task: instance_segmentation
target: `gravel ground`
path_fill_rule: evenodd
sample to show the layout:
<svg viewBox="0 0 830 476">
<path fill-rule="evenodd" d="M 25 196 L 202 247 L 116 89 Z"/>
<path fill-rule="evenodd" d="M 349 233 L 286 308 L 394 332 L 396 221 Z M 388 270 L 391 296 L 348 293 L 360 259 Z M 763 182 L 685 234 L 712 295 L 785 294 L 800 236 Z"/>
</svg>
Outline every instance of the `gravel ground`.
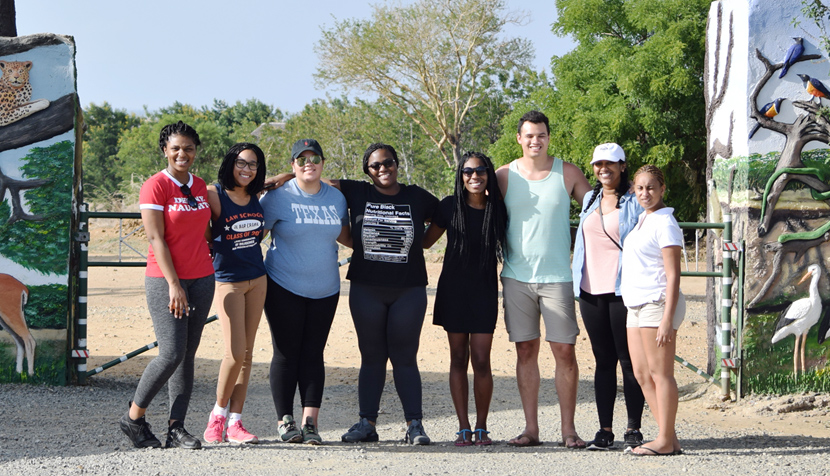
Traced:
<svg viewBox="0 0 830 476">
<path fill-rule="evenodd" d="M 496 333 L 492 355 L 495 386 L 489 425 L 494 446 L 457 448 L 453 444 L 457 423 L 447 387 L 448 352 L 445 337 L 427 315 L 419 358 L 424 386 L 425 429 L 433 440 L 432 446 L 414 447 L 401 443 L 405 430 L 399 403 L 389 376 L 378 425 L 381 442 L 357 445 L 340 443 L 340 436 L 357 420 L 357 373 L 359 358 L 345 298 L 341 300 L 327 349 L 327 385 L 320 420 L 320 433 L 326 443 L 318 447 L 277 442 L 276 420 L 267 379 L 271 351 L 267 325 L 263 319 L 258 337 L 251 385 L 244 413 L 245 426 L 262 439 L 261 444 L 242 447 L 229 444 L 209 445 L 199 451 L 131 448 L 117 424 L 153 351 L 91 378 L 87 386 L 61 387 L 0 384 L 0 474 L 30 476 L 47 474 L 144 475 L 202 475 L 218 469 L 231 474 L 329 474 L 360 475 L 379 470 L 391 476 L 482 473 L 499 474 L 546 474 L 550 473 L 597 474 L 826 474 L 830 433 L 830 396 L 814 394 L 783 397 L 748 397 L 737 403 L 720 401 L 717 389 L 678 365 L 675 370 L 682 393 L 677 425 L 684 456 L 636 458 L 619 450 L 603 452 L 569 450 L 559 446 L 559 413 L 553 381 L 553 360 L 546 349 L 539 357 L 542 376 L 540 415 L 544 445 L 533 448 L 512 448 L 504 442 L 521 432 L 524 421 L 514 377 L 515 355 L 501 324 Z M 93 352 L 90 368 L 151 341 L 152 331 L 143 303 L 141 270 L 122 269 L 90 273 L 90 348 Z M 200 437 L 212 407 L 221 346 L 221 334 L 217 325 L 207 326 L 197 358 L 197 379 L 186 427 Z M 683 288 L 689 298 L 689 311 L 678 340 L 678 354 L 699 365 L 705 357 L 705 322 L 700 283 L 684 281 Z M 584 330 L 576 347 L 581 368 L 576 419 L 579 434 L 588 441 L 598 429 L 594 404 L 590 349 Z M 148 410 L 148 419 L 157 435 L 163 439 L 167 401 L 165 388 Z M 626 419 L 620 392 L 615 413 L 618 442 Z M 643 432 L 649 440 L 657 431 L 650 414 L 645 413 Z M 440 265 L 430 265 L 431 282 L 435 282 Z"/>
<path fill-rule="evenodd" d="M 694 415 L 681 417 L 678 426 L 685 451 L 684 456 L 637 458 L 620 451 L 597 452 L 569 450 L 558 446 L 557 435 L 552 433 L 558 422 L 558 406 L 549 404 L 540 408 L 540 420 L 546 429 L 544 446 L 525 449 L 506 446 L 505 439 L 520 431 L 523 420 L 515 398 L 494 400 L 490 428 L 496 444 L 490 447 L 455 448 L 449 440 L 456 429 L 453 410 L 442 381 L 425 378 L 426 407 L 430 415 L 424 422 L 435 443 L 427 447 L 414 447 L 401 443 L 405 427 L 392 416 L 401 407 L 390 386 L 386 391 L 378 429 L 382 441 L 378 443 L 352 445 L 339 442 L 339 437 L 353 421 L 357 395 L 353 386 L 338 385 L 327 387 L 322 436 L 327 444 L 317 447 L 277 442 L 268 384 L 259 381 L 252 387 L 246 412 L 248 428 L 263 439 L 262 444 L 242 447 L 229 444 L 206 446 L 202 451 L 133 449 L 118 429 L 117 421 L 135 385 L 135 381 L 101 376 L 92 380 L 89 386 L 61 388 L 8 385 L 1 387 L 0 467 L 5 475 L 75 474 L 118 475 L 202 475 L 219 468 L 233 474 L 245 472 L 252 474 L 328 474 L 363 475 L 370 471 L 383 471 L 389 475 L 482 473 L 501 474 L 547 474 L 552 472 L 582 474 L 701 474 L 713 472 L 724 475 L 765 474 L 825 474 L 829 439 L 746 428 L 727 429 Z M 191 415 L 208 415 L 214 390 L 212 382 L 200 381 L 195 391 Z M 596 417 L 590 398 L 591 384 L 581 381 L 577 418 L 583 428 Z M 515 394 L 515 384 L 507 379 L 496 379 L 497 394 Z M 545 379 L 542 389 L 543 395 L 554 396 L 553 381 Z M 164 415 L 165 404 L 154 402 L 149 415 Z M 201 418 L 192 418 L 190 426 L 194 433 L 205 428 Z M 714 421 L 723 408 L 712 402 L 709 413 Z M 691 399 L 717 402 L 713 391 Z M 651 436 L 657 431 L 648 417 L 643 432 Z M 163 422 L 150 418 L 159 434 Z"/>
</svg>

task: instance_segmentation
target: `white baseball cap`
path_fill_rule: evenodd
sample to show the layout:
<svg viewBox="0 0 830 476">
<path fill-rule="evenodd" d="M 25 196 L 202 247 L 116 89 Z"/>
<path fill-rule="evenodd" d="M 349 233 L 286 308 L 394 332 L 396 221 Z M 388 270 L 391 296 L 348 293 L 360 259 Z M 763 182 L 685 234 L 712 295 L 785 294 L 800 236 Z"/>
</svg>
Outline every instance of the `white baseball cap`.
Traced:
<svg viewBox="0 0 830 476">
<path fill-rule="evenodd" d="M 625 154 L 621 146 L 615 143 L 605 143 L 597 146 L 594 151 L 592 160 L 589 164 L 593 164 L 600 161 L 617 162 L 625 162 Z"/>
</svg>

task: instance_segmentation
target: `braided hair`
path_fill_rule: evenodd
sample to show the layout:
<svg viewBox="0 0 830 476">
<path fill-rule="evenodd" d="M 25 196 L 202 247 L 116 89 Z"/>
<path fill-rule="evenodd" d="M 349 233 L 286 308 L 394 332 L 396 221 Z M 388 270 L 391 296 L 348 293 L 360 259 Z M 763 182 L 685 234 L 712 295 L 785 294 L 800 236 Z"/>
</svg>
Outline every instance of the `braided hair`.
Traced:
<svg viewBox="0 0 830 476">
<path fill-rule="evenodd" d="M 615 190 L 615 194 L 617 198 L 616 208 L 620 208 L 620 199 L 628 192 L 631 187 L 629 180 L 629 176 L 627 168 L 620 172 L 620 180 Z M 597 198 L 602 187 L 603 186 L 598 180 L 593 189 L 593 193 L 588 203 L 584 209 L 587 210 Z"/>
<path fill-rule="evenodd" d="M 507 212 L 500 194 L 493 164 L 490 158 L 482 153 L 474 152 L 467 152 L 462 157 L 456 167 L 454 198 L 454 208 L 450 224 L 454 231 L 453 235 L 448 234 L 448 248 L 460 257 L 462 264 L 466 267 L 471 259 L 469 240 L 479 238 L 482 252 L 485 258 L 479 261 L 479 269 L 483 271 L 495 261 L 502 262 L 506 243 L 506 222 Z M 464 164 L 471 158 L 479 159 L 486 166 L 487 179 L 483 225 L 481 230 L 468 230 L 467 203 L 468 192 L 464 185 L 463 172 Z"/>
<path fill-rule="evenodd" d="M 665 180 L 664 175 L 661 169 L 651 164 L 646 164 L 641 167 L 635 172 L 634 177 L 634 181 L 640 175 L 644 173 L 652 174 L 662 187 L 665 185 Z"/>
<path fill-rule="evenodd" d="M 166 125 L 161 129 L 159 141 L 159 146 L 162 153 L 164 155 L 164 150 L 171 136 L 178 135 L 190 138 L 198 148 L 201 144 L 198 134 L 194 128 L 180 120 L 176 123 Z"/>
</svg>

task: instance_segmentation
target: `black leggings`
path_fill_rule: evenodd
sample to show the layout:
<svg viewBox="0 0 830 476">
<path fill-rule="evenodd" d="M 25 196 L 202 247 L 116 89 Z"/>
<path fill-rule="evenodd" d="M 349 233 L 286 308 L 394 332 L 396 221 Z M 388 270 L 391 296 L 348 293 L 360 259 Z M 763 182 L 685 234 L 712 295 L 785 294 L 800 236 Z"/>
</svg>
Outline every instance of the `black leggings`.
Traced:
<svg viewBox="0 0 830 476">
<path fill-rule="evenodd" d="M 277 415 L 280 419 L 285 415 L 294 415 L 293 408 L 294 399 L 298 386 L 302 407 L 321 407 L 325 381 L 324 351 L 339 299 L 339 293 L 320 299 L 305 298 L 292 293 L 275 282 L 269 276 L 264 309 L 271 333 L 273 348 L 273 355 L 270 368 L 270 387 Z"/>
<path fill-rule="evenodd" d="M 386 379 L 387 361 L 391 361 L 396 390 L 402 404 L 406 421 L 422 418 L 422 393 L 421 378 L 417 363 L 417 353 L 427 303 L 425 286 L 400 288 L 366 285 L 351 282 L 349 303 L 361 355 L 361 364 L 358 386 L 360 417 L 377 422 L 380 402 Z"/>
<path fill-rule="evenodd" d="M 627 343 L 626 324 L 627 310 L 623 303 L 622 298 L 612 293 L 596 296 L 581 290 L 579 298 L 580 310 L 586 330 L 590 339 L 596 362 L 596 368 L 594 378 L 596 404 L 601 428 L 612 428 L 614 406 L 617 389 L 616 367 L 619 360 L 623 376 L 623 389 L 628 417 L 628 428 L 639 429 L 644 405 L 644 397 L 633 371 Z"/>
</svg>

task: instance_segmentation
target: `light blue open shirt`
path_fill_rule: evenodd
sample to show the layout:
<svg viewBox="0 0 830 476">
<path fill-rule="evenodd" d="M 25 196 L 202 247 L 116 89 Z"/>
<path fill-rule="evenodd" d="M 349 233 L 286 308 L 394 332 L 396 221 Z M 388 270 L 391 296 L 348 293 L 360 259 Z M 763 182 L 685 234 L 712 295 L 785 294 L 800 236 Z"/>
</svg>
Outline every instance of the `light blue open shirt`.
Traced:
<svg viewBox="0 0 830 476">
<path fill-rule="evenodd" d="M 590 191 L 583 197 L 582 206 L 583 210 L 580 214 L 580 219 L 574 243 L 574 249 L 572 265 L 574 296 L 578 298 L 580 293 L 585 255 L 585 250 L 583 230 L 583 224 L 588 215 L 596 210 L 601 202 L 603 192 L 601 188 L 597 198 L 586 211 L 585 207 L 594 191 Z M 644 211 L 637 201 L 633 192 L 629 191 L 620 199 L 619 218 L 620 243 L 624 248 L 624 242 L 628 234 L 637 224 L 639 215 Z M 615 286 L 615 295 L 621 295 L 620 289 L 622 256 L 622 251 L 620 250 L 617 269 L 617 276 Z"/>
</svg>

